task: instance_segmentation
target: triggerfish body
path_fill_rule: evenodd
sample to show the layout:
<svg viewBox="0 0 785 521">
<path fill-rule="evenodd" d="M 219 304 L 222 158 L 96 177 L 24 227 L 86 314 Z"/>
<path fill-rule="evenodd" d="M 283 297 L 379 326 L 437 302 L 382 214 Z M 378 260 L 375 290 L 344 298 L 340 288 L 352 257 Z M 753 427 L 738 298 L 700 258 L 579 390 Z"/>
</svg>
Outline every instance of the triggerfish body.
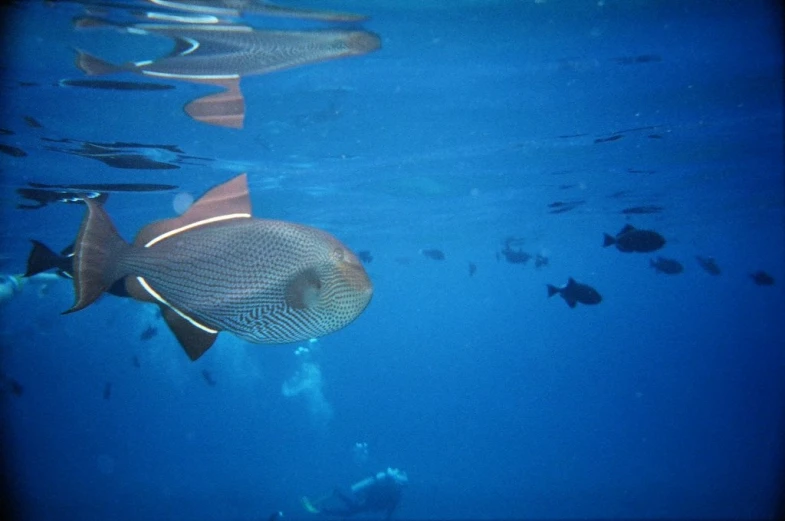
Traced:
<svg viewBox="0 0 785 521">
<path fill-rule="evenodd" d="M 76 300 L 66 313 L 80 310 L 92 303 L 117 280 L 124 279 L 128 294 L 137 300 L 156 303 L 161 307 L 163 317 L 190 358 L 195 361 L 213 344 L 219 332 L 228 331 L 249 342 L 271 344 L 295 342 L 324 335 L 344 327 L 360 315 L 372 297 L 372 284 L 357 257 L 337 239 L 322 230 L 294 223 L 252 218 L 246 175 L 241 175 L 210 190 L 179 217 L 153 222 L 142 229 L 132 244 L 126 243 L 119 235 L 103 208 L 91 200 L 86 200 L 88 211 L 82 223 L 75 245 L 73 272 Z"/>
</svg>

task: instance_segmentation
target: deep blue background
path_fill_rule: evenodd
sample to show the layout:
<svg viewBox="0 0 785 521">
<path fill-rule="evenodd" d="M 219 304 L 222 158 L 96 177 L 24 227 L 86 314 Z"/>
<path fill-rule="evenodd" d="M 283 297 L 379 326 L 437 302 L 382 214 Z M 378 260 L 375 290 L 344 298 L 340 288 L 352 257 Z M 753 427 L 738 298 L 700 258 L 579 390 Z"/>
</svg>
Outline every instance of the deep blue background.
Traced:
<svg viewBox="0 0 785 521">
<path fill-rule="evenodd" d="M 298 397 L 283 397 L 281 386 L 302 368 L 294 346 L 253 346 L 224 333 L 205 357 L 191 364 L 161 321 L 143 304 L 109 297 L 79 313 L 61 317 L 74 298 L 69 283 L 28 284 L 16 298 L 0 305 L 2 372 L 24 385 L 24 395 L 3 392 L 3 447 L 10 481 L 27 519 L 263 519 L 280 508 L 290 520 L 307 516 L 298 503 L 392 465 L 407 470 L 411 481 L 397 516 L 404 518 L 688 517 L 759 518 L 774 516 L 783 459 L 785 374 L 783 196 L 782 18 L 776 1 L 459 1 L 334 0 L 329 7 L 372 15 L 362 26 L 381 35 L 383 47 L 378 53 L 241 80 L 248 107 L 243 131 L 211 127 L 189 120 L 180 107 L 209 88 L 181 83 L 161 92 L 100 91 L 56 86 L 59 79 L 84 77 L 73 65 L 73 47 L 118 62 L 158 57 L 172 46 L 165 38 L 73 30 L 69 20 L 85 12 L 80 4 L 30 2 L 5 11 L 1 126 L 15 132 L 0 141 L 25 149 L 28 157 L 1 156 L 2 272 L 23 272 L 30 237 L 59 249 L 73 241 L 84 209 L 76 205 L 54 205 L 38 211 L 17 210 L 15 188 L 25 183 L 152 182 L 172 183 L 194 196 L 244 170 L 249 174 L 255 215 L 322 226 L 356 250 L 370 249 L 375 258 L 367 268 L 376 288 L 371 306 L 353 325 L 320 340 L 311 353 L 322 379 Z M 47 150 L 41 138 L 179 145 L 187 154 L 212 159 L 170 171 L 118 170 L 88 159 Z M 614 234 L 626 223 L 656 229 L 669 240 L 661 254 L 685 264 L 683 275 L 655 274 L 646 255 L 601 248 L 603 232 Z M 105 205 L 126 239 L 149 221 L 172 215 L 172 194 L 113 194 Z M 605 298 L 599 306 L 570 309 L 557 297 L 547 300 L 545 284 L 563 285 L 570 276 L 596 287 Z M 498 263 L 495 254 L 508 235 L 525 238 L 523 248 L 551 259 L 545 268 Z M 715 278 L 699 268 L 694 256 L 715 256 L 723 272 Z M 748 274 L 762 268 L 775 277 L 774 287 L 755 286 Z M 321 25 L 248 17 L 256 27 Z M 661 205 L 662 213 L 626 216 L 622 208 Z M 367 441 L 370 460 L 355 464 L 351 447 Z M 549 203 L 584 201 L 571 212 L 552 214 Z M 438 263 L 417 252 L 440 247 L 448 258 Z M 615 132 L 646 127 L 611 142 L 594 142 Z M 149 342 L 139 336 L 151 324 L 160 330 Z M 29 128 L 22 116 L 33 116 L 43 128 Z M 644 54 L 660 59 L 628 64 Z M 203 369 L 217 382 L 207 386 Z M 468 261 L 479 269 L 469 278 Z"/>
</svg>

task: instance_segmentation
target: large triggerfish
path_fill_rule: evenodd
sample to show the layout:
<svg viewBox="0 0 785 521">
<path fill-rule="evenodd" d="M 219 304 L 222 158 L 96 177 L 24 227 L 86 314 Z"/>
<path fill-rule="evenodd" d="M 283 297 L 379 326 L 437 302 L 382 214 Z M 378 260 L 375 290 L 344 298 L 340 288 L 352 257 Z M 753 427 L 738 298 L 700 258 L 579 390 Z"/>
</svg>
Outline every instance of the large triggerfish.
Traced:
<svg viewBox="0 0 785 521">
<path fill-rule="evenodd" d="M 153 222 L 142 229 L 132 244 L 126 243 L 118 234 L 108 215 L 100 205 L 85 198 L 88 209 L 75 244 L 73 267 L 76 302 L 66 313 L 81 310 L 92 303 L 118 280 L 124 279 L 128 294 L 137 300 L 156 303 L 161 307 L 163 317 L 190 358 L 195 361 L 213 344 L 219 332 L 228 331 L 249 342 L 272 344 L 295 342 L 324 335 L 344 327 L 360 315 L 372 297 L 372 284 L 356 255 L 330 234 L 318 229 L 293 223 L 252 217 L 246 175 L 244 174 L 210 190 L 179 217 Z"/>
</svg>

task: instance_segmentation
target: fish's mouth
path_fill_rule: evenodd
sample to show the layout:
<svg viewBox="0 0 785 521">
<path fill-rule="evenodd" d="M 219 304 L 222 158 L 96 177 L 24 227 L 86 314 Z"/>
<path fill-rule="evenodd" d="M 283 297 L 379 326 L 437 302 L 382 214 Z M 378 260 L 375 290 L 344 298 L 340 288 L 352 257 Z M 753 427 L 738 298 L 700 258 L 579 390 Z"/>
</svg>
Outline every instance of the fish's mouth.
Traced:
<svg viewBox="0 0 785 521">
<path fill-rule="evenodd" d="M 361 264 L 350 262 L 342 262 L 339 267 L 342 277 L 353 290 L 368 295 L 369 300 L 373 292 L 373 285 L 365 270 Z"/>
</svg>

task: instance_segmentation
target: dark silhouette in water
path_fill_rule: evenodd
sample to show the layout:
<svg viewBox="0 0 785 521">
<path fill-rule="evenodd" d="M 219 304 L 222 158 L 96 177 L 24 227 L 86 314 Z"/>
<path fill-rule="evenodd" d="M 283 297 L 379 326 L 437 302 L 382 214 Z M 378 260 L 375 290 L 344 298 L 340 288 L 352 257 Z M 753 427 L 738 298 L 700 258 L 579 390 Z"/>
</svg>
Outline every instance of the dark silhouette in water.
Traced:
<svg viewBox="0 0 785 521">
<path fill-rule="evenodd" d="M 761 286 L 769 286 L 774 285 L 775 282 L 773 277 L 764 271 L 760 270 L 750 275 L 755 284 Z"/>
<path fill-rule="evenodd" d="M 103 399 L 108 400 L 111 398 L 112 388 L 112 384 L 111 382 L 107 382 L 104 387 L 103 394 Z"/>
<path fill-rule="evenodd" d="M 425 256 L 431 259 L 440 261 L 446 259 L 445 254 L 441 250 L 435 249 L 429 249 L 425 250 L 421 250 L 420 253 Z"/>
<path fill-rule="evenodd" d="M 696 259 L 700 266 L 708 273 L 714 276 L 718 276 L 721 274 L 721 270 L 713 257 L 708 257 L 696 256 Z"/>
<path fill-rule="evenodd" d="M 216 381 L 212 378 L 211 372 L 210 374 L 206 369 L 202 371 L 202 375 L 207 384 L 211 387 L 213 387 L 216 385 Z"/>
<path fill-rule="evenodd" d="M 474 263 L 470 262 L 469 261 L 468 267 L 469 271 L 469 275 L 470 277 L 474 275 L 475 274 L 477 270 L 477 267 Z"/>
<path fill-rule="evenodd" d="M 520 249 L 513 249 L 512 245 L 522 242 L 522 240 L 513 237 L 509 237 L 504 241 L 504 246 L 500 253 L 508 263 L 517 264 L 525 264 L 531 259 L 532 255 Z"/>
<path fill-rule="evenodd" d="M 662 257 L 657 257 L 657 259 L 650 259 L 650 266 L 658 273 L 663 273 L 671 275 L 682 273 L 684 269 L 683 265 L 679 262 L 675 260 Z"/>
<path fill-rule="evenodd" d="M 19 397 L 23 395 L 24 389 L 22 385 L 16 380 L 8 376 L 3 373 L 0 373 L 0 391 L 5 392 L 9 392 L 15 396 Z"/>
<path fill-rule="evenodd" d="M 363 262 L 367 264 L 372 262 L 373 261 L 373 257 L 370 251 L 368 250 L 357 251 L 357 257 Z"/>
<path fill-rule="evenodd" d="M 666 241 L 663 236 L 656 232 L 651 230 L 640 230 L 628 224 L 614 237 L 608 234 L 604 234 L 604 240 L 603 247 L 607 247 L 614 244 L 620 252 L 636 252 L 645 253 L 655 251 L 663 247 Z"/>
<path fill-rule="evenodd" d="M 151 339 L 156 336 L 158 332 L 157 328 L 151 325 L 148 325 L 146 329 L 141 333 L 140 338 L 141 341 L 147 341 Z"/>
<path fill-rule="evenodd" d="M 560 288 L 547 284 L 548 293 L 548 297 L 551 297 L 557 293 L 561 295 L 570 308 L 575 308 L 577 303 L 592 305 L 600 303 L 602 298 L 598 291 L 588 285 L 576 282 L 571 276 L 564 287 Z"/>
</svg>

